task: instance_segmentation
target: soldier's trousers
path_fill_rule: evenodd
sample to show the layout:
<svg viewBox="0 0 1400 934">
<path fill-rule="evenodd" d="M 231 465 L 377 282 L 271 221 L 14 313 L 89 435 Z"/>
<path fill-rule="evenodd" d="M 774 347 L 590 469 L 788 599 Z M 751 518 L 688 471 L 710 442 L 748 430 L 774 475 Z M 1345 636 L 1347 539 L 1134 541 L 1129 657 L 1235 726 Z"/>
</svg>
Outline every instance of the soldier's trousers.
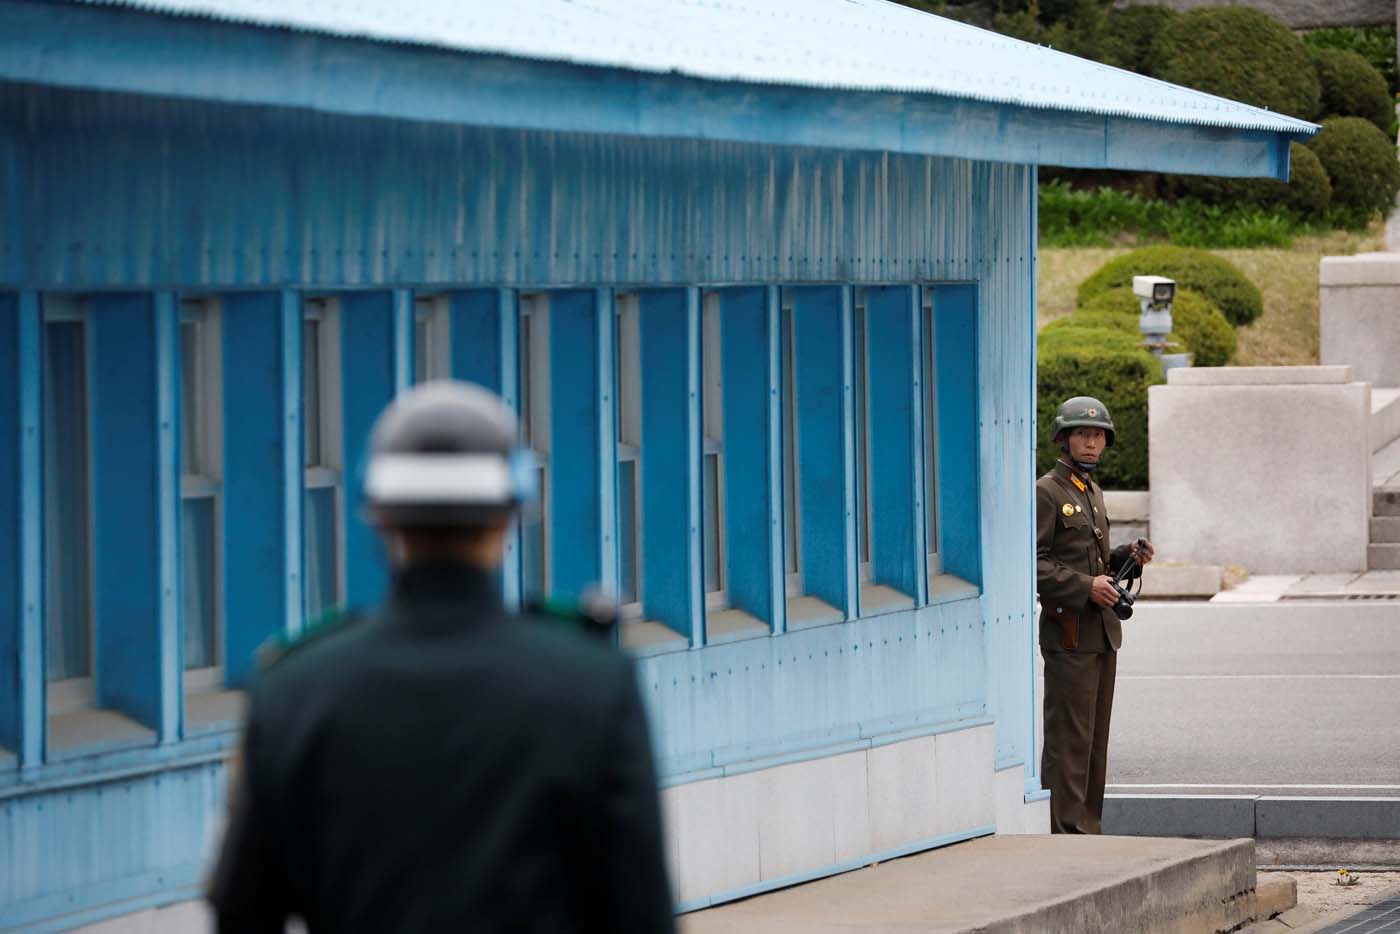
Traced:
<svg viewBox="0 0 1400 934">
<path fill-rule="evenodd" d="M 1051 832 L 1056 833 L 1101 833 L 1109 731 L 1116 674 L 1116 651 L 1098 653 L 1045 651 L 1044 744 L 1042 758 L 1042 782 L 1051 794 Z"/>
</svg>

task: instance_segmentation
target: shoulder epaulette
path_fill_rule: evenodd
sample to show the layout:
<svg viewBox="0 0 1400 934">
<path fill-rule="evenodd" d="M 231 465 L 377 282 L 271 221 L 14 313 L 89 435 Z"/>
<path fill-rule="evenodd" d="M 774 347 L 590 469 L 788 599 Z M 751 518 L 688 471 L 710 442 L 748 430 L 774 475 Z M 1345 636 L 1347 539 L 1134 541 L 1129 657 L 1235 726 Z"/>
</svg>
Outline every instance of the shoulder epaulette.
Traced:
<svg viewBox="0 0 1400 934">
<path fill-rule="evenodd" d="M 545 622 L 576 630 L 597 638 L 611 639 L 617 623 L 616 605 L 599 592 L 590 590 L 585 592 L 579 602 L 569 602 L 554 598 L 535 598 L 526 602 L 525 613 L 538 618 Z"/>
<path fill-rule="evenodd" d="M 266 670 L 290 655 L 324 638 L 359 622 L 364 617 L 354 610 L 338 607 L 323 611 L 305 622 L 301 632 L 294 634 L 283 633 L 270 637 L 256 651 L 259 670 Z"/>
</svg>

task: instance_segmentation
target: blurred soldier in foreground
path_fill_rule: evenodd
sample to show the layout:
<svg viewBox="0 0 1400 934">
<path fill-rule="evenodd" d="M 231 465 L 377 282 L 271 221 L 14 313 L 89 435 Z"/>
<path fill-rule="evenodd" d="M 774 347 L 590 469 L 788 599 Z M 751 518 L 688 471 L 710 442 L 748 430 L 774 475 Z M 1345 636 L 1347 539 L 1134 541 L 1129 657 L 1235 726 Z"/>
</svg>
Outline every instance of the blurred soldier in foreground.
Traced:
<svg viewBox="0 0 1400 934">
<path fill-rule="evenodd" d="M 231 792 L 230 822 L 209 894 L 221 932 L 282 931 L 285 919 L 301 915 L 311 934 L 322 932 L 671 932 L 674 928 L 660 827 L 657 786 L 644 714 L 630 661 L 613 647 L 567 628 L 513 619 L 503 608 L 497 582 L 508 525 L 528 490 L 529 462 L 517 448 L 517 420 L 498 398 L 476 386 L 439 382 L 410 391 L 381 415 L 374 429 L 365 486 L 367 514 L 383 535 L 394 568 L 392 596 L 377 614 L 325 627 L 282 652 L 252 688 L 241 770 Z"/>
<path fill-rule="evenodd" d="M 1092 397 L 1073 397 L 1062 404 L 1051 427 L 1051 441 L 1063 454 L 1053 469 L 1036 482 L 1037 588 L 1041 605 L 1039 640 L 1045 667 L 1043 781 L 1051 796 L 1051 830 L 1055 833 L 1101 833 L 1109 731 L 1116 676 L 1116 654 L 1122 642 L 1121 618 L 1131 615 L 1131 596 L 1120 591 L 1116 576 L 1136 577 L 1140 566 L 1153 558 L 1153 547 L 1144 540 L 1109 551 L 1109 522 L 1102 493 L 1091 477 L 1104 451 L 1114 443 L 1115 429 L 1106 406 Z"/>
</svg>

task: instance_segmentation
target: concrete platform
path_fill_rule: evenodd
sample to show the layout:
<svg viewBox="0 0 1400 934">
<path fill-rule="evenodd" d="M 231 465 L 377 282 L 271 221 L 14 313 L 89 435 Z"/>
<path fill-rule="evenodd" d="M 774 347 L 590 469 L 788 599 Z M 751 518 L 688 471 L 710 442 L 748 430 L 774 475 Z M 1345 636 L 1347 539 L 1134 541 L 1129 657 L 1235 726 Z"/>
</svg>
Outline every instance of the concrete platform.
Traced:
<svg viewBox="0 0 1400 934">
<path fill-rule="evenodd" d="M 947 847 L 684 916 L 679 929 L 685 934 L 841 934 L 881 932 L 994 932 L 998 934 L 1084 931 L 1143 932 L 1223 932 L 1293 907 L 1292 883 L 1279 879 L 1257 892 L 1253 841 L 1213 841 L 1153 838 L 1059 836 L 995 836 Z"/>
</svg>

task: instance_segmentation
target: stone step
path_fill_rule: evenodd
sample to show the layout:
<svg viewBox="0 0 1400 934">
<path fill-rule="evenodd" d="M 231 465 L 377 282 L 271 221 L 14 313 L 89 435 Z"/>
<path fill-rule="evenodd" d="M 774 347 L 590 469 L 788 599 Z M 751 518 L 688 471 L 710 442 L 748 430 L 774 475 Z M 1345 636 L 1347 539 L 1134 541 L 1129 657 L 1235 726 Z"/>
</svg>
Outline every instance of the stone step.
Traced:
<svg viewBox="0 0 1400 934">
<path fill-rule="evenodd" d="M 1368 544 L 1368 569 L 1373 570 L 1400 570 L 1400 543 L 1386 543 L 1376 544 Z"/>
<path fill-rule="evenodd" d="M 1371 519 L 1370 532 L 1370 541 L 1375 544 L 1386 543 L 1400 543 L 1400 516 L 1376 516 Z"/>
<path fill-rule="evenodd" d="M 1253 840 L 1222 841 L 1076 835 L 1012 836 L 998 835 L 888 861 L 817 881 L 687 914 L 678 919 L 681 934 L 747 934 L 751 932 L 802 932 L 806 934 L 858 934 L 915 930 L 929 934 L 1040 934 L 1053 931 L 1110 931 L 1126 934 L 1229 931 L 1287 910 L 1297 902 L 1295 890 L 1285 877 L 1256 878 Z"/>
<path fill-rule="evenodd" d="M 1388 487 L 1373 490 L 1373 516 L 1400 516 L 1400 488 Z"/>
</svg>

